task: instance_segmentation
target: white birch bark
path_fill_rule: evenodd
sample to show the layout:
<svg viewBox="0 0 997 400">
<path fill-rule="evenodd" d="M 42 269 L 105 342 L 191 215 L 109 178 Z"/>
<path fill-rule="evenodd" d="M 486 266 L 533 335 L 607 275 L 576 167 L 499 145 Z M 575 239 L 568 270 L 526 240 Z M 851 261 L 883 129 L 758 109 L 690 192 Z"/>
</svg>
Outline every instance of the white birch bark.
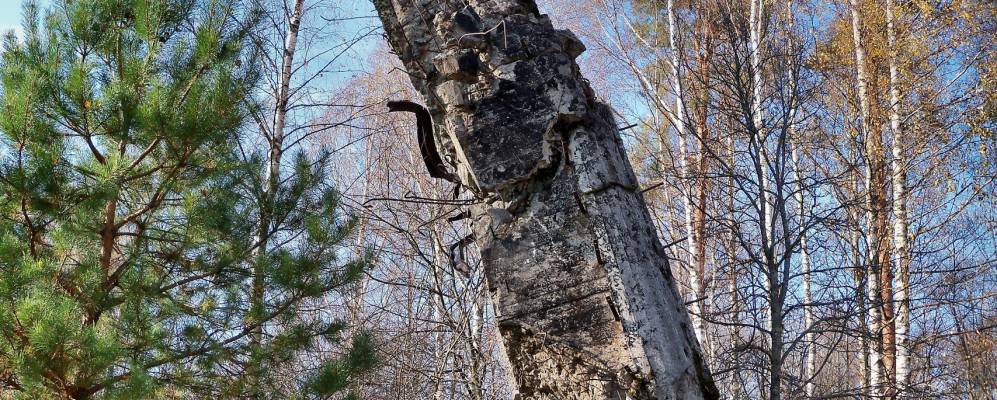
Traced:
<svg viewBox="0 0 997 400">
<path fill-rule="evenodd" d="M 816 389 L 816 334 L 814 330 L 813 301 L 811 287 L 811 276 L 810 253 L 808 242 L 809 230 L 807 213 L 808 207 L 805 200 L 805 185 L 800 158 L 800 147 L 803 142 L 796 129 L 797 104 L 790 104 L 788 127 L 792 144 L 791 156 L 793 163 L 793 172 L 797 187 L 795 195 L 799 209 L 799 237 L 801 272 L 803 283 L 803 303 L 805 338 L 807 345 L 805 356 L 805 368 L 803 377 L 806 381 L 804 388 L 804 393 L 807 398 L 814 398 Z M 787 37 L 790 58 L 795 57 L 794 33 L 793 28 L 794 24 L 792 9 L 794 3 L 790 0 L 786 3 Z M 795 62 L 788 62 L 788 83 L 795 91 L 797 78 Z M 796 94 L 791 92 L 791 97 L 795 98 Z"/>
<path fill-rule="evenodd" d="M 865 267 L 862 261 L 859 226 L 860 218 L 857 213 L 852 218 L 854 226 L 850 231 L 848 235 L 849 246 L 853 252 L 852 268 L 854 272 L 856 287 L 855 297 L 857 326 L 860 332 L 859 337 L 859 351 L 858 355 L 860 371 L 860 392 L 867 396 L 870 385 L 870 370 L 869 357 L 870 349 L 867 331 L 867 319 Z M 859 193 L 858 182 L 853 182 L 854 193 Z"/>
<path fill-rule="evenodd" d="M 766 292 L 771 293 L 775 277 L 773 274 L 776 269 L 767 249 L 773 242 L 774 219 L 772 207 L 774 206 L 770 193 L 769 178 L 769 158 L 763 126 L 764 120 L 761 89 L 763 84 L 761 73 L 761 18 L 764 12 L 764 0 L 751 0 L 749 14 L 749 48 L 751 60 L 752 98 L 752 123 L 754 131 L 749 133 L 753 146 L 758 152 L 757 174 L 760 180 L 758 202 L 760 212 L 764 267 L 767 272 L 766 283 Z M 774 318 L 771 305 L 766 310 L 769 331 L 773 328 Z M 769 302 L 776 301 L 770 295 Z"/>
<path fill-rule="evenodd" d="M 751 59 L 752 98 L 752 120 L 755 131 L 752 135 L 759 152 L 761 181 L 760 186 L 762 193 L 760 197 L 764 234 L 766 238 L 764 242 L 771 242 L 774 228 L 774 218 L 772 210 L 773 202 L 769 187 L 769 159 L 764 130 L 764 114 L 762 92 L 763 81 L 762 76 L 762 42 L 764 7 L 764 0 L 751 0 L 749 14 L 749 48 Z"/>
<path fill-rule="evenodd" d="M 906 206 L 907 189 L 906 176 L 906 154 L 903 144 L 905 138 L 900 121 L 900 110 L 901 98 L 897 56 L 898 48 L 893 0 L 886 0 L 886 11 L 890 85 L 890 105 L 889 116 L 892 135 L 892 159 L 891 163 L 893 198 L 892 205 L 894 217 L 893 232 L 893 248 L 897 270 L 894 286 L 898 288 L 896 295 L 897 308 L 896 315 L 896 343 L 897 349 L 895 378 L 899 397 L 904 397 L 904 389 L 909 384 L 910 364 L 909 334 L 910 328 L 910 286 L 909 277 L 910 257 L 907 240 L 908 234 L 908 224 Z"/>
<path fill-rule="evenodd" d="M 254 259 L 266 254 L 272 225 L 272 220 L 269 209 L 272 205 L 280 179 L 280 170 L 287 113 L 293 62 L 296 49 L 304 0 L 296 0 L 292 12 L 288 17 L 288 28 L 285 38 L 277 90 L 274 94 L 275 100 L 273 121 L 269 129 L 269 148 L 263 186 L 263 200 L 255 240 Z M 252 307 L 261 313 L 265 303 L 264 263 L 258 261 L 254 267 L 251 298 Z M 257 362 L 253 362 L 248 368 L 255 381 L 255 388 L 261 387 L 262 372 Z M 262 340 L 262 326 L 250 335 L 250 341 L 254 347 L 258 347 Z"/>
<path fill-rule="evenodd" d="M 725 385 L 727 398 L 734 399 L 739 399 L 743 390 L 741 386 L 741 363 L 740 352 L 737 348 L 741 345 L 740 327 L 739 325 L 742 307 L 742 301 L 739 295 L 739 287 L 738 242 L 738 236 L 733 226 L 729 226 L 728 246 L 730 273 L 729 286 L 731 307 L 730 332 L 734 356 L 733 363 L 734 371 L 728 374 L 728 379 Z M 727 202 L 728 212 L 732 214 L 736 206 L 736 196 L 735 175 L 737 159 L 734 136 L 729 134 L 726 139 L 727 153 L 730 172 L 727 180 L 728 192 Z M 733 218 L 730 223 L 733 225 Z"/>
<path fill-rule="evenodd" d="M 280 166 L 282 158 L 282 150 L 285 133 L 286 120 L 292 70 L 304 0 L 296 0 L 293 13 L 288 18 L 289 25 L 285 40 L 277 91 L 275 95 L 274 115 L 269 131 L 269 147 L 266 170 L 264 176 L 264 196 L 269 202 L 275 194 L 280 178 Z M 255 250 L 257 254 L 265 252 L 270 226 L 269 216 L 261 216 L 259 231 L 256 242 L 260 244 Z"/>
<path fill-rule="evenodd" d="M 779 291 L 779 267 L 773 257 L 775 242 L 775 198 L 770 186 L 770 161 L 767 144 L 767 134 L 764 124 L 762 53 L 763 47 L 763 29 L 765 13 L 764 0 L 752 0 L 749 9 L 749 47 L 751 67 L 752 95 L 752 132 L 749 132 L 754 148 L 758 151 L 757 176 L 760 181 L 758 186 L 760 191 L 758 198 L 761 223 L 761 241 L 763 269 L 766 275 L 764 282 L 769 305 L 765 310 L 766 314 L 769 348 L 769 378 L 768 397 L 773 400 L 781 398 L 782 333 L 782 321 Z"/>
<path fill-rule="evenodd" d="M 794 164 L 794 177 L 799 186 L 796 192 L 796 199 L 799 205 L 801 269 L 803 284 L 803 303 L 804 319 L 803 328 L 807 330 L 804 338 L 807 345 L 805 357 L 806 361 L 804 377 L 807 381 L 804 388 L 804 392 L 808 398 L 814 397 L 816 386 L 815 378 L 816 374 L 816 335 L 813 330 L 814 322 L 812 303 L 810 253 L 808 243 L 808 230 L 806 226 L 808 222 L 806 213 L 807 207 L 805 200 L 799 155 L 799 149 L 794 147 L 792 151 L 792 157 Z"/>
<path fill-rule="evenodd" d="M 881 333 L 881 314 L 878 300 L 880 296 L 879 271 L 875 266 L 877 262 L 877 246 L 879 242 L 879 233 L 875 227 L 876 216 L 872 199 L 872 193 L 874 189 L 872 179 L 873 174 L 871 162 L 866 161 L 866 166 L 867 222 L 867 262 L 868 266 L 866 276 L 869 317 L 869 331 L 871 335 L 871 348 L 869 354 L 870 376 L 870 391 L 872 396 L 879 396 L 882 389 L 883 376 L 879 337 Z M 871 134 L 869 121 L 870 115 L 870 101 L 868 96 L 866 64 L 864 43 L 861 32 L 862 18 L 859 8 L 858 0 L 850 0 L 851 17 L 855 57 L 857 86 L 860 108 L 861 134 L 867 145 L 866 151 L 868 159 L 872 157 L 871 151 L 878 151 L 869 146 Z"/>
<path fill-rule="evenodd" d="M 440 233 L 435 226 L 429 231 L 433 249 L 431 270 L 433 277 L 433 290 L 431 295 L 432 313 L 432 320 L 444 325 L 447 315 L 447 310 L 444 295 L 444 276 L 441 266 L 449 263 L 448 256 Z M 443 329 L 437 328 L 436 332 L 432 333 L 434 348 L 435 367 L 433 377 L 433 400 L 442 400 L 444 392 L 444 377 L 447 369 L 452 368 L 450 361 L 450 355 L 453 347 L 447 342 Z"/>
</svg>

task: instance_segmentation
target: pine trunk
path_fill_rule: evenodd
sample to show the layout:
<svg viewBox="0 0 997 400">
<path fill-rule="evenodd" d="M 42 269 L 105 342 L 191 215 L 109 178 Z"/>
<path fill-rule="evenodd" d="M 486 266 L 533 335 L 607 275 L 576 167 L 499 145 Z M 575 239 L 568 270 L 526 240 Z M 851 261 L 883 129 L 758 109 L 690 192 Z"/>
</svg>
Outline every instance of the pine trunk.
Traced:
<svg viewBox="0 0 997 400">
<path fill-rule="evenodd" d="M 694 330 L 698 339 L 704 348 L 708 348 L 704 315 L 705 293 L 704 276 L 705 252 L 696 217 L 700 213 L 702 203 L 696 203 L 693 199 L 699 199 L 700 182 L 696 178 L 696 174 L 692 169 L 695 164 L 690 149 L 690 140 L 689 129 L 691 125 L 686 117 L 685 94 L 681 78 L 682 62 L 677 42 L 678 30 L 673 1 L 669 0 L 666 9 L 669 26 L 668 34 L 671 71 L 671 90 L 675 98 L 675 107 L 672 122 L 676 129 L 678 138 L 681 184 L 684 213 L 684 224 L 688 254 L 688 269 L 689 277 L 691 318 Z M 671 158 L 665 155 L 665 159 Z"/>
<path fill-rule="evenodd" d="M 707 235 L 707 193 L 710 189 L 711 178 L 711 169 L 707 146 L 711 144 L 711 133 L 709 124 L 710 72 L 713 53 L 712 36 L 712 25 L 708 22 L 700 22 L 700 39 L 698 43 L 698 61 L 699 74 L 695 88 L 697 100 L 695 107 L 697 132 L 696 137 L 698 143 L 696 157 L 695 204 L 696 204 L 692 227 L 696 237 L 696 245 L 694 249 L 694 269 L 698 283 L 697 301 L 700 305 L 699 310 L 701 314 L 696 329 L 698 337 L 708 360 L 712 361 L 714 351 L 706 321 L 710 310 L 710 300 L 716 296 L 707 296 L 707 255 L 706 241 Z"/>
<path fill-rule="evenodd" d="M 718 397 L 660 243 L 620 139 L 610 107 L 600 102 L 582 77 L 574 60 L 585 48 L 571 32 L 555 29 L 532 1 L 491 0 L 449 1 L 375 0 L 390 45 L 400 57 L 433 118 L 433 137 L 452 177 L 482 200 L 469 209 L 487 280 L 492 292 L 498 324 L 522 398 L 574 398 L 697 399 Z"/>
</svg>

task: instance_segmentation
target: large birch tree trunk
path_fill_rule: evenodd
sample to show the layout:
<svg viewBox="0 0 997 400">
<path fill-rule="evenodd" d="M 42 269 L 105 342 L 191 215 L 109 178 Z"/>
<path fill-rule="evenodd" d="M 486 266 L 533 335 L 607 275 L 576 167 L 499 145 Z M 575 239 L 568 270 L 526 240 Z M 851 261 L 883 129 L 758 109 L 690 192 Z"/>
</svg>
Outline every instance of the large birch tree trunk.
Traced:
<svg viewBox="0 0 997 400">
<path fill-rule="evenodd" d="M 401 59 L 433 118 L 435 142 L 452 177 L 483 201 L 470 208 L 474 231 L 496 310 L 498 324 L 516 379 L 521 398 L 573 398 L 697 399 L 718 397 L 666 258 L 621 143 L 611 109 L 597 99 L 573 61 L 585 48 L 571 32 L 555 29 L 532 1 L 494 0 L 374 0 L 390 44 Z"/>
</svg>

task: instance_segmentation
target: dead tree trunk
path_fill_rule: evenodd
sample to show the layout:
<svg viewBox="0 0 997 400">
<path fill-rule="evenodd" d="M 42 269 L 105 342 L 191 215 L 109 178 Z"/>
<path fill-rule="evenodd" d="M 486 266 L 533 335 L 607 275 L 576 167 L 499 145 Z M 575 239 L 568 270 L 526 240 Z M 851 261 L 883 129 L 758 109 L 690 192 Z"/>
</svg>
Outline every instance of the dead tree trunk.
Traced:
<svg viewBox="0 0 997 400">
<path fill-rule="evenodd" d="M 572 32 L 555 29 L 531 0 L 374 0 L 388 39 L 426 103 L 433 120 L 432 137 L 448 171 L 444 173 L 484 200 L 470 210 L 500 328 L 522 398 L 574 398 L 697 399 L 718 397 L 669 269 L 669 265 L 621 143 L 610 107 L 598 101 L 573 60 L 585 49 Z"/>
</svg>

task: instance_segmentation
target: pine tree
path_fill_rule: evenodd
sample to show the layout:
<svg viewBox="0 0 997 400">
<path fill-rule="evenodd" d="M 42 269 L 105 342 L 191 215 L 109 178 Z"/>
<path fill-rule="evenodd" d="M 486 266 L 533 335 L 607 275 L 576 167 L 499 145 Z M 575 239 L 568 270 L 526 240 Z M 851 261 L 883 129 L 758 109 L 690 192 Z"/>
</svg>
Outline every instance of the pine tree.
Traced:
<svg viewBox="0 0 997 400">
<path fill-rule="evenodd" d="M 248 35 L 261 13 L 232 0 L 61 0 L 43 15 L 36 4 L 25 5 L 24 38 L 5 37 L 1 67 L 2 91 L 0 121 L 0 313 L 0 398 L 84 398 L 239 397 L 270 392 L 237 373 L 250 361 L 273 369 L 321 343 L 339 343 L 347 323 L 298 312 L 358 277 L 371 261 L 370 254 L 355 260 L 342 260 L 341 244 L 350 234 L 355 220 L 341 210 L 338 193 L 328 185 L 329 153 L 292 156 L 294 173 L 266 207 L 283 229 L 272 236 L 279 245 L 260 256 L 253 250 L 263 158 L 242 156 L 253 151 L 240 146 L 250 108 L 257 107 L 253 91 L 258 69 Z M 290 383 L 305 397 L 326 396 L 346 388 L 350 380 L 373 365 L 374 343 L 362 333 L 334 359 L 323 359 Z M 249 301 L 253 271 L 264 271 L 269 291 L 263 302 Z M 262 332 L 262 341 L 250 346 L 251 333 Z"/>
</svg>

